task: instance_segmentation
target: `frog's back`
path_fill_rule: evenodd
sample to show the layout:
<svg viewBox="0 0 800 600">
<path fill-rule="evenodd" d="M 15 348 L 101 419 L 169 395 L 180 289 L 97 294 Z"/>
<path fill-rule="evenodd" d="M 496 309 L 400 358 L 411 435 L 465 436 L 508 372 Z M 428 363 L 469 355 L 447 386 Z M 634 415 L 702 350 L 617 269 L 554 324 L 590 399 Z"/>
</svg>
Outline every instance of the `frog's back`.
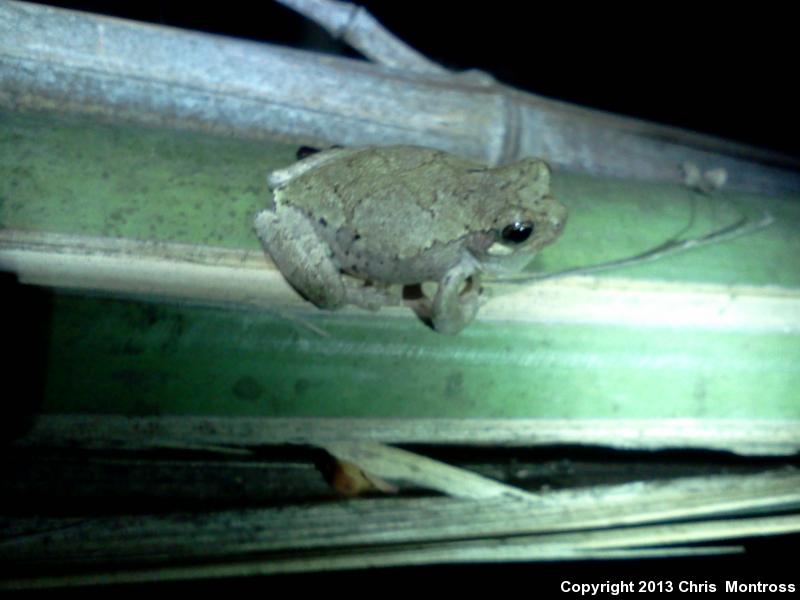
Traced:
<svg viewBox="0 0 800 600">
<path fill-rule="evenodd" d="M 373 252 L 403 258 L 414 256 L 436 244 L 448 244 L 460 239 L 476 228 L 489 227 L 492 202 L 487 201 L 497 193 L 496 183 L 489 168 L 441 151 L 413 146 L 391 146 L 366 148 L 345 154 L 305 173 L 279 190 L 280 201 L 300 208 L 324 227 L 336 231 L 348 230 Z"/>
</svg>

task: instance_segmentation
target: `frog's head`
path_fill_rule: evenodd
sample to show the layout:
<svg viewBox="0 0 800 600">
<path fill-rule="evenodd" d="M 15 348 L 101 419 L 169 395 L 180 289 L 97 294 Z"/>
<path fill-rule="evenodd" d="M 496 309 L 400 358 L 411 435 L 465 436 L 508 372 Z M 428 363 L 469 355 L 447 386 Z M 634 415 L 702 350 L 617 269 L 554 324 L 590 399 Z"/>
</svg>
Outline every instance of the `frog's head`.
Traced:
<svg viewBox="0 0 800 600">
<path fill-rule="evenodd" d="M 507 167 L 502 167 L 504 181 L 508 182 L 502 191 L 505 201 L 498 203 L 498 211 L 493 215 L 492 228 L 484 237 L 482 248 L 474 254 L 485 270 L 491 272 L 501 272 L 522 269 L 531 261 L 539 249 L 555 241 L 562 232 L 567 220 L 567 208 L 550 195 L 550 169 L 542 160 L 527 159 Z"/>
</svg>

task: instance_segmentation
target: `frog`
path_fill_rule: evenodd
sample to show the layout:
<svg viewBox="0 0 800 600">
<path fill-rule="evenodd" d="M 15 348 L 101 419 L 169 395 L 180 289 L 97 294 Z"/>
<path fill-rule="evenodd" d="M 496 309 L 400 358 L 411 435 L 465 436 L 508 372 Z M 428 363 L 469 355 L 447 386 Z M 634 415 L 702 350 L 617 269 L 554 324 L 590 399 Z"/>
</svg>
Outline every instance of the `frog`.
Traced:
<svg viewBox="0 0 800 600">
<path fill-rule="evenodd" d="M 268 255 L 294 290 L 319 308 L 334 310 L 349 305 L 375 310 L 384 306 L 407 305 L 436 332 L 455 335 L 472 322 L 488 297 L 481 278 L 518 271 L 528 265 L 540 250 L 558 239 L 567 220 L 567 209 L 550 194 L 551 169 L 544 160 L 530 157 L 504 166 L 488 166 L 442 150 L 410 145 L 333 148 L 321 151 L 267 175 L 271 198 L 255 218 L 254 229 Z"/>
</svg>

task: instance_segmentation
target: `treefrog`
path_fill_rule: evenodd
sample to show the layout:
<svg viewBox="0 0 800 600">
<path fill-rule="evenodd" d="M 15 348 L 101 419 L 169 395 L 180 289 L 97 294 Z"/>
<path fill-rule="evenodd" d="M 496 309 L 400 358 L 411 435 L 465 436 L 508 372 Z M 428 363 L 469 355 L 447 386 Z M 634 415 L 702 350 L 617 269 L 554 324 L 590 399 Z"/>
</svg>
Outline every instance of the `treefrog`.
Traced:
<svg viewBox="0 0 800 600">
<path fill-rule="evenodd" d="M 267 181 L 274 195 L 267 207 L 255 217 L 255 230 L 265 249 L 290 284 L 309 301 L 322 308 L 335 309 L 350 304 L 373 310 L 385 305 L 408 304 L 438 332 L 456 334 L 473 320 L 486 295 L 479 282 L 482 274 L 501 274 L 524 267 L 540 249 L 558 239 L 567 218 L 566 208 L 550 195 L 550 169 L 542 160 L 527 158 L 514 164 L 491 168 L 439 150 L 406 145 L 381 147 L 337 148 L 319 152 L 270 174 Z M 422 283 L 439 283 L 431 300 L 422 291 Z"/>
</svg>

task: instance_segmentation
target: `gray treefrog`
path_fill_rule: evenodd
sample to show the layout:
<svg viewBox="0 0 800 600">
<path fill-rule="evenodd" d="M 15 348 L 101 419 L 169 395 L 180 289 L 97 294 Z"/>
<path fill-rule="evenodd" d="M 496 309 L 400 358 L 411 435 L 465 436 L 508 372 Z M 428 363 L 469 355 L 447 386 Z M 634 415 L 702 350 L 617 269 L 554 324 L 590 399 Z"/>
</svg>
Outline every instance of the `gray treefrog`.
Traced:
<svg viewBox="0 0 800 600">
<path fill-rule="evenodd" d="M 272 172 L 267 179 L 275 197 L 255 219 L 255 230 L 265 249 L 290 284 L 307 299 L 321 308 L 334 309 L 349 304 L 371 309 L 405 302 L 441 333 L 457 333 L 474 318 L 485 296 L 480 284 L 481 273 L 499 274 L 524 267 L 539 249 L 559 238 L 567 217 L 567 209 L 550 195 L 550 171 L 544 161 L 529 158 L 507 166 L 490 168 L 438 150 L 412 146 L 330 149 L 310 156 L 289 167 Z M 432 301 L 420 291 L 425 282 L 439 283 Z"/>
</svg>

